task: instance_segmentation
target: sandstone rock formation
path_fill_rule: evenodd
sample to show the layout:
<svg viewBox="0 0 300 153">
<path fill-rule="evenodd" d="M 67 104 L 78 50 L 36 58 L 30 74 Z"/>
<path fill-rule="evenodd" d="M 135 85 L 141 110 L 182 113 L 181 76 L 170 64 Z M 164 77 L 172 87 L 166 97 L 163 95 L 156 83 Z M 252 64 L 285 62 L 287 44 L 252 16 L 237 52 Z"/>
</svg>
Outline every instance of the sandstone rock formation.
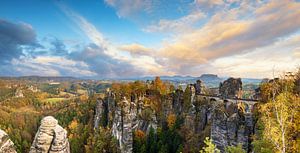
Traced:
<svg viewBox="0 0 300 153">
<path fill-rule="evenodd" d="M 203 94 L 203 84 L 201 80 L 197 80 L 196 83 L 197 84 L 194 84 L 196 94 L 199 94 L 197 95 L 202 94 Z"/>
<path fill-rule="evenodd" d="M 183 109 L 183 91 L 178 89 L 177 89 L 173 95 L 173 101 L 172 106 L 175 114 L 176 113 L 178 115 L 182 113 Z"/>
<path fill-rule="evenodd" d="M 132 135 L 133 129 L 133 117 L 137 115 L 133 113 L 135 112 L 130 112 L 134 109 L 131 109 L 131 103 L 125 98 L 127 97 L 123 97 L 123 99 L 121 102 L 119 108 L 118 106 L 115 112 L 115 116 L 112 129 L 112 133 L 114 137 L 116 137 L 119 142 L 119 145 L 122 153 L 131 153 L 133 149 L 133 139 Z"/>
<path fill-rule="evenodd" d="M 0 130 L 0 153 L 16 153 L 16 151 L 14 147 L 14 143 L 10 140 L 8 135 L 4 131 Z"/>
<path fill-rule="evenodd" d="M 219 149 L 224 152 L 226 146 L 235 146 L 241 143 L 245 150 L 250 150 L 250 136 L 254 132 L 253 128 L 254 126 L 253 117 L 251 113 L 252 108 L 247 109 L 247 105 L 241 104 L 234 100 L 229 100 L 228 98 L 234 99 L 238 95 L 242 88 L 242 84 L 241 79 L 230 78 L 220 85 L 222 97 L 211 97 L 202 95 L 203 91 L 203 87 L 200 80 L 197 83 L 188 85 L 190 92 L 183 92 L 182 90 L 178 90 L 166 96 L 161 103 L 162 104 L 161 109 L 163 115 L 159 116 L 156 116 L 155 112 L 144 99 L 156 95 L 152 90 L 146 91 L 145 95 L 137 95 L 134 93 L 127 98 L 123 97 L 120 101 L 117 101 L 113 93 L 107 94 L 107 96 L 104 100 L 108 107 L 108 114 L 111 114 L 113 119 L 109 118 L 109 123 L 112 119 L 112 124 L 108 125 L 112 130 L 112 134 L 118 141 L 122 153 L 131 153 L 133 149 L 133 131 L 140 130 L 146 134 L 150 131 L 151 127 L 155 129 L 159 126 L 162 126 L 166 116 L 170 114 L 175 114 L 184 118 L 184 124 L 189 130 L 202 137 L 210 136 L 217 147 Z M 96 110 L 100 115 L 103 109 L 102 104 L 100 104 Z M 198 145 L 204 140 L 199 140 L 196 145 Z M 186 101 L 185 97 L 188 97 L 189 102 Z"/>
<path fill-rule="evenodd" d="M 242 89 L 242 82 L 240 78 L 230 78 L 226 80 L 222 83 L 220 83 L 219 90 L 219 92 L 223 98 L 234 98 L 238 97 L 241 98 L 239 94 Z"/>
<path fill-rule="evenodd" d="M 224 152 L 226 146 L 237 146 L 235 145 L 241 144 L 245 150 L 249 150 L 249 140 L 252 133 L 253 135 L 253 118 L 252 114 L 247 113 L 245 114 L 239 110 L 237 104 L 233 103 L 231 103 L 227 106 L 222 103 L 218 103 L 214 109 L 212 118 L 211 137 L 212 139 L 214 144 L 216 144 L 217 148 L 221 150 L 221 152 Z"/>
<path fill-rule="evenodd" d="M 95 110 L 94 121 L 94 128 L 97 129 L 100 125 L 105 126 L 107 126 L 108 122 L 107 124 L 108 118 L 108 110 L 107 106 L 108 107 L 106 102 L 101 99 L 98 99 L 97 102 Z"/>
<path fill-rule="evenodd" d="M 69 142 L 67 138 L 67 133 L 59 124 L 58 126 L 58 122 L 54 117 L 50 116 L 49 116 L 42 118 L 41 124 L 35 136 L 35 138 L 30 149 L 30 153 L 69 153 L 70 149 Z"/>
</svg>

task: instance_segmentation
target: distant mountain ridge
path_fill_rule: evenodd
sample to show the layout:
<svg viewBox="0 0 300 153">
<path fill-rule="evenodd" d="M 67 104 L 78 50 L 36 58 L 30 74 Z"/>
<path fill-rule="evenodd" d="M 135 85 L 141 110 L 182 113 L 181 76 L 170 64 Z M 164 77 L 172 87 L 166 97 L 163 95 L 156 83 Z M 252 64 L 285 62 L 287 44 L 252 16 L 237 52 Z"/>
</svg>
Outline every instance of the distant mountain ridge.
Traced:
<svg viewBox="0 0 300 153">
<path fill-rule="evenodd" d="M 53 81 L 57 82 L 70 81 L 75 81 L 82 80 L 84 79 L 74 77 L 64 76 L 21 76 L 17 77 L 0 77 L 0 79 L 11 80 L 13 79 L 22 80 L 34 81 L 41 82 Z"/>
<path fill-rule="evenodd" d="M 204 84 L 210 87 L 216 87 L 218 86 L 220 82 L 222 82 L 228 78 L 230 77 L 219 77 L 218 75 L 214 74 L 203 74 L 199 77 L 189 76 L 182 76 L 178 75 L 172 76 L 160 76 L 161 80 L 168 81 L 175 83 L 185 83 L 187 84 L 196 82 L 196 80 L 200 80 L 204 82 Z M 0 79 L 10 80 L 15 79 L 20 80 L 24 80 L 42 82 L 52 82 L 50 81 L 57 82 L 71 81 L 90 80 L 94 80 L 94 79 L 86 78 L 79 78 L 67 76 L 21 76 L 17 77 L 0 77 Z M 110 78 L 104 79 L 95 79 L 96 80 L 105 80 L 126 81 L 131 81 L 140 80 L 144 81 L 149 80 L 154 80 L 156 76 L 143 76 L 145 77 L 141 77 L 121 78 L 114 78 L 108 79 Z M 242 78 L 242 82 L 246 84 L 252 84 L 250 83 L 258 84 L 260 83 L 262 79 L 246 78 Z"/>
</svg>

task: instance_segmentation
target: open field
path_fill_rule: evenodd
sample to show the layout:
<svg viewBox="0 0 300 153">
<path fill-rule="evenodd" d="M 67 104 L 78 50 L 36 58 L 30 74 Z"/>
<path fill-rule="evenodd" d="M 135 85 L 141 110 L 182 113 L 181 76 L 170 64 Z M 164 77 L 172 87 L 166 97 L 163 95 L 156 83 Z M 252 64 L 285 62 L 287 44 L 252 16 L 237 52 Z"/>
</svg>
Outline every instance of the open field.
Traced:
<svg viewBox="0 0 300 153">
<path fill-rule="evenodd" d="M 41 101 L 44 102 L 48 102 L 53 103 L 60 102 L 68 99 L 66 98 L 47 98 Z"/>
</svg>

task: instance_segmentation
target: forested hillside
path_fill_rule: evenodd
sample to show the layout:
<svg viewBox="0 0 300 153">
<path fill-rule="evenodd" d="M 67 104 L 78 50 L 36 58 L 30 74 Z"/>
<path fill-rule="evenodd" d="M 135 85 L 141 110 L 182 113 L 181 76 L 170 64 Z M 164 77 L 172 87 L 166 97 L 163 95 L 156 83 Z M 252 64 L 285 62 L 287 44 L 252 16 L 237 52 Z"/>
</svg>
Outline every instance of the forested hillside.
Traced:
<svg viewBox="0 0 300 153">
<path fill-rule="evenodd" d="M 105 85 L 77 82 L 73 83 L 63 82 L 53 84 L 20 80 L 0 80 L 1 89 L 0 96 L 0 129 L 6 132 L 12 141 L 17 152 L 29 152 L 43 117 L 52 116 L 57 120 L 59 125 L 67 131 L 67 137 L 70 144 L 71 153 L 94 152 L 120 152 L 153 153 L 200 152 L 243 152 L 298 152 L 300 148 L 300 96 L 300 70 L 296 73 L 284 75 L 283 77 L 263 81 L 252 97 L 257 97 L 246 102 L 242 92 L 242 82 L 238 79 L 231 78 L 223 82 L 220 91 L 221 98 L 209 96 L 213 92 L 199 81 L 184 88 L 174 86 L 171 82 L 161 81 L 158 76 L 152 81 L 117 82 Z M 95 90 L 99 86 L 107 89 Z"/>
</svg>

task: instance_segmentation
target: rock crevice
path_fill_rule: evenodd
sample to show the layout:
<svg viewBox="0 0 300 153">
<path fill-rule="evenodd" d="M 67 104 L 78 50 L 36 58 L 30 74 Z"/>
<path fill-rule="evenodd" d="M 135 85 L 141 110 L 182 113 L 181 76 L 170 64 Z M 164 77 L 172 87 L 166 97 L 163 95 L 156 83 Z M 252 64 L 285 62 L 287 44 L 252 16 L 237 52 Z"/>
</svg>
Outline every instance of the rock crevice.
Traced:
<svg viewBox="0 0 300 153">
<path fill-rule="evenodd" d="M 35 138 L 30 149 L 30 153 L 70 153 L 70 149 L 69 142 L 67 136 L 67 131 L 60 126 L 55 118 L 51 116 L 47 116 L 42 119 L 41 124 L 35 136 Z"/>
<path fill-rule="evenodd" d="M 14 144 L 10 139 L 6 132 L 5 132 L 1 130 L 0 131 L 0 153 L 17 153 L 15 149 Z"/>
</svg>

